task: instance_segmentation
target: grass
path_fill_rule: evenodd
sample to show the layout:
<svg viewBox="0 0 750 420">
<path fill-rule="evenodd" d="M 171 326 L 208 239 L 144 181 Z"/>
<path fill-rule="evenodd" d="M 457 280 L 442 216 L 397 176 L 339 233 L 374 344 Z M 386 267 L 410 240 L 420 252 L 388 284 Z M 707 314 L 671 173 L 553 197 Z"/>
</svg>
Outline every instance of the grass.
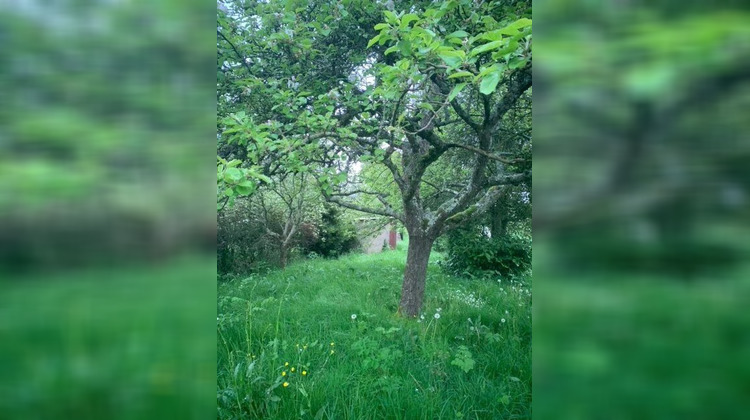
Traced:
<svg viewBox="0 0 750 420">
<path fill-rule="evenodd" d="M 373 255 L 350 255 L 337 260 L 309 260 L 294 264 L 284 270 L 220 284 L 218 304 L 218 419 L 256 418 L 299 419 L 499 419 L 531 418 L 531 298 L 529 288 L 518 283 L 460 279 L 442 274 L 435 262 L 439 255 L 433 254 L 429 269 L 423 320 L 407 320 L 396 315 L 405 260 L 404 243 L 397 250 Z"/>
<path fill-rule="evenodd" d="M 75 418 L 140 419 L 161 418 L 200 419 L 212 415 L 215 363 L 213 324 L 214 307 L 211 296 L 215 293 L 215 263 L 212 257 L 178 258 L 160 266 L 85 270 L 60 274 L 33 275 L 0 281 L 0 373 L 0 418 L 20 419 Z"/>
<path fill-rule="evenodd" d="M 586 418 L 627 419 L 667 419 L 671 418 L 714 419 L 747 418 L 747 397 L 750 393 L 750 319 L 750 265 L 747 261 L 730 269 L 709 270 L 690 281 L 654 275 L 604 271 L 572 274 L 559 270 L 548 259 L 552 252 L 540 240 L 535 242 L 536 301 L 534 319 L 534 412 L 540 418 L 567 420 Z M 736 241 L 735 246 L 746 256 L 750 250 L 746 230 L 735 225 L 730 231 L 720 232 L 725 242 Z"/>
</svg>

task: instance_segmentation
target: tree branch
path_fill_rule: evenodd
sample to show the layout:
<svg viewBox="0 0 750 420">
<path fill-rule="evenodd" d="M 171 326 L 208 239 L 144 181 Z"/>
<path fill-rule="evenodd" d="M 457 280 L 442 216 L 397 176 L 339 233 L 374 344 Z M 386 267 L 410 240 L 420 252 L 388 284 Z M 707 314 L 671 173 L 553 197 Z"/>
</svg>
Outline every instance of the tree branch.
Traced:
<svg viewBox="0 0 750 420">
<path fill-rule="evenodd" d="M 487 122 L 486 126 L 493 129 L 500 121 L 505 114 L 516 104 L 518 100 L 532 85 L 532 79 L 531 66 L 527 65 L 526 67 L 512 75 L 507 91 L 497 104 L 495 110 Z"/>
<path fill-rule="evenodd" d="M 330 195 L 324 194 L 326 201 L 334 203 L 343 207 L 362 212 L 372 214 L 374 214 L 397 219 L 403 222 L 404 220 L 403 216 L 392 210 L 387 208 L 379 209 L 361 206 L 356 204 L 345 201 L 338 198 Z"/>
<path fill-rule="evenodd" d="M 444 146 L 447 148 L 460 148 L 477 153 L 486 157 L 493 160 L 501 162 L 507 164 L 514 164 L 519 163 L 524 161 L 524 159 L 507 159 L 497 155 L 488 152 L 479 148 L 470 145 L 466 145 L 455 143 L 449 143 Z"/>
<path fill-rule="evenodd" d="M 252 74 L 251 68 L 250 68 L 245 59 L 239 52 L 235 45 L 219 30 L 217 28 L 217 34 L 219 34 L 231 47 L 232 48 L 242 64 L 248 70 L 249 74 Z"/>
</svg>

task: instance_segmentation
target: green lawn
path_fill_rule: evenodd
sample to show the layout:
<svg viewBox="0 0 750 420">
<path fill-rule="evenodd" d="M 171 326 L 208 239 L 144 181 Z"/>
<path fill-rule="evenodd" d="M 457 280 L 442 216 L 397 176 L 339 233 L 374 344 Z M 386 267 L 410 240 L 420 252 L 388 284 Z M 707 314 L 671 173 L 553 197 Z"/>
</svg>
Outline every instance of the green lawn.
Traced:
<svg viewBox="0 0 750 420">
<path fill-rule="evenodd" d="M 535 264 L 534 363 L 534 412 L 539 418 L 560 420 L 595 419 L 720 419 L 747 418 L 747 406 L 750 387 L 750 266 L 746 261 L 735 267 L 718 267 L 689 281 L 655 275 L 618 273 L 611 271 L 592 272 L 575 275 L 557 269 L 548 258 L 551 253 L 539 239 L 535 244 Z M 736 228 L 724 234 L 725 242 L 737 239 L 737 248 L 748 255 L 747 233 Z"/>
<path fill-rule="evenodd" d="M 101 269 L 3 279 L 0 286 L 0 419 L 203 419 L 212 416 L 215 365 L 213 327 L 216 262 L 210 257 L 190 257 L 175 260 L 160 266 Z"/>
<path fill-rule="evenodd" d="M 423 321 L 405 320 L 396 315 L 405 260 L 404 243 L 397 250 L 373 255 L 354 255 L 335 260 L 304 261 L 267 275 L 235 280 L 219 286 L 218 351 L 218 419 L 256 418 L 303 419 L 383 419 L 530 418 L 531 388 L 531 294 L 529 288 L 516 283 L 459 279 L 442 274 L 435 262 L 439 255 L 433 254 L 429 271 Z"/>
</svg>

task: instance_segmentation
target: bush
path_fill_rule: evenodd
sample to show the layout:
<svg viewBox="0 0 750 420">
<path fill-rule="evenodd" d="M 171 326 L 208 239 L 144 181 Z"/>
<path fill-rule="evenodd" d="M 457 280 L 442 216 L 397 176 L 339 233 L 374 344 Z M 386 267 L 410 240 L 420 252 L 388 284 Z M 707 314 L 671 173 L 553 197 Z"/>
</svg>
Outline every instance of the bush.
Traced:
<svg viewBox="0 0 750 420">
<path fill-rule="evenodd" d="M 320 225 L 315 228 L 311 227 L 303 232 L 306 238 L 311 235 L 312 239 L 303 240 L 303 250 L 305 254 L 313 253 L 323 257 L 334 258 L 340 256 L 358 249 L 360 245 L 357 235 L 356 228 L 352 222 L 344 219 L 339 208 L 331 205 L 326 205 L 325 210 L 322 216 Z"/>
<path fill-rule="evenodd" d="M 490 238 L 483 231 L 483 227 L 473 227 L 467 229 L 455 231 L 448 235 L 445 244 L 445 259 L 440 263 L 443 269 L 452 274 L 473 276 L 492 275 L 500 275 L 506 277 L 521 275 L 531 267 L 531 241 L 509 234 L 499 238 Z"/>
</svg>

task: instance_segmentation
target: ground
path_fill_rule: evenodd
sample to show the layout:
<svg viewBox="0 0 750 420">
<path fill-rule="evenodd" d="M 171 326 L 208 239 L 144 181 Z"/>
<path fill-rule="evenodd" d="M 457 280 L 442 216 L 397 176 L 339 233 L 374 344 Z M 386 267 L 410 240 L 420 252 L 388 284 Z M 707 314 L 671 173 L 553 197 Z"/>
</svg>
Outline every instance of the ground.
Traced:
<svg viewBox="0 0 750 420">
<path fill-rule="evenodd" d="M 237 279 L 219 286 L 218 349 L 218 419 L 249 418 L 376 419 L 531 418 L 531 292 L 527 281 L 462 279 L 442 274 L 436 263 L 441 255 L 434 253 L 430 263 L 423 319 L 407 320 L 396 315 L 405 260 L 405 242 L 395 250 L 379 254 L 346 256 L 338 260 L 316 260 L 300 262 L 283 271 Z"/>
</svg>

